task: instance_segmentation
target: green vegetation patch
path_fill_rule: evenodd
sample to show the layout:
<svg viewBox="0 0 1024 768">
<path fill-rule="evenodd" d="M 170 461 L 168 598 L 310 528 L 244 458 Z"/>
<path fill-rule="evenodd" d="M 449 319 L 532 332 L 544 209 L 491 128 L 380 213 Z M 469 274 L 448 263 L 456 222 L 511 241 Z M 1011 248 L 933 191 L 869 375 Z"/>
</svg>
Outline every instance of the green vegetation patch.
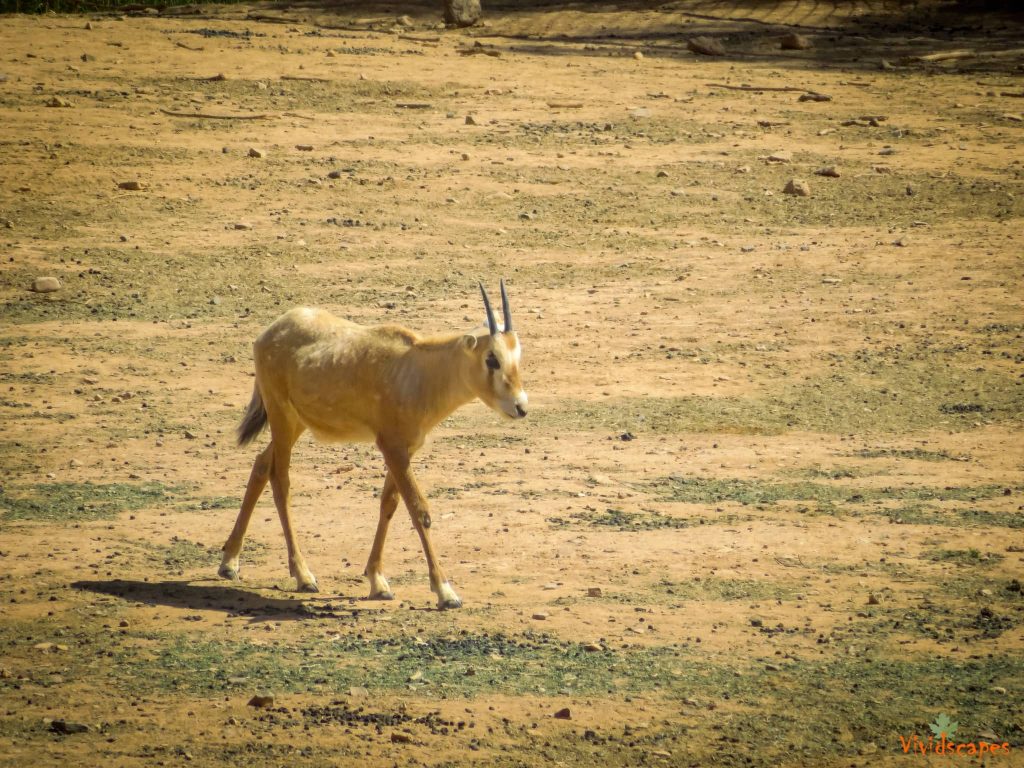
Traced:
<svg viewBox="0 0 1024 768">
<path fill-rule="evenodd" d="M 556 528 L 571 528 L 586 527 L 609 528 L 619 531 L 632 532 L 668 529 L 682 529 L 700 525 L 733 524 L 750 521 L 755 518 L 749 515 L 726 514 L 702 515 L 679 517 L 666 515 L 656 511 L 629 512 L 616 508 L 607 508 L 602 511 L 588 508 L 565 516 L 548 518 L 548 522 Z"/>
<path fill-rule="evenodd" d="M 890 458 L 937 462 L 942 461 L 963 461 L 968 457 L 954 456 L 945 451 L 932 451 L 915 447 L 910 449 L 886 448 L 873 448 L 854 451 L 851 455 L 860 458 Z"/>
<path fill-rule="evenodd" d="M 158 504 L 173 499 L 177 490 L 157 482 L 96 484 L 89 482 L 76 483 L 53 482 L 38 484 L 17 490 L 5 488 L 0 490 L 0 512 L 3 520 L 21 520 L 63 522 L 74 522 L 110 519 L 124 512 Z"/>
<path fill-rule="evenodd" d="M 929 550 L 923 553 L 924 558 L 934 562 L 949 563 L 965 566 L 988 566 L 996 564 L 1005 558 L 1003 554 L 992 552 L 983 552 L 975 548 L 963 549 L 945 549 L 941 548 Z"/>
<path fill-rule="evenodd" d="M 685 650 L 678 646 L 636 649 L 623 653 L 608 650 L 588 651 L 581 644 L 561 641 L 546 635 L 530 633 L 514 637 L 503 634 L 463 635 L 457 637 L 403 638 L 365 638 L 356 635 L 325 642 L 321 637 L 301 641 L 293 645 L 267 645 L 238 640 L 198 642 L 177 637 L 158 637 L 163 643 L 156 653 L 137 654 L 133 649 L 123 649 L 117 662 L 123 685 L 130 688 L 145 680 L 146 685 L 165 690 L 188 690 L 197 694 L 219 695 L 222 691 L 255 686 L 281 692 L 343 692 L 356 685 L 372 689 L 411 689 L 468 698 L 484 692 L 514 695 L 554 693 L 567 690 L 577 693 L 608 693 L 646 690 L 669 684 Z"/>
<path fill-rule="evenodd" d="M 782 501 L 812 501 L 822 503 L 862 503 L 878 501 L 973 501 L 995 497 L 1003 493 L 1003 487 L 992 485 L 956 487 L 915 486 L 870 488 L 811 482 L 775 482 L 751 479 L 702 477 L 674 475 L 654 480 L 640 487 L 649 490 L 670 501 L 700 504 L 712 504 L 732 502 L 748 505 L 772 505 Z"/>
</svg>

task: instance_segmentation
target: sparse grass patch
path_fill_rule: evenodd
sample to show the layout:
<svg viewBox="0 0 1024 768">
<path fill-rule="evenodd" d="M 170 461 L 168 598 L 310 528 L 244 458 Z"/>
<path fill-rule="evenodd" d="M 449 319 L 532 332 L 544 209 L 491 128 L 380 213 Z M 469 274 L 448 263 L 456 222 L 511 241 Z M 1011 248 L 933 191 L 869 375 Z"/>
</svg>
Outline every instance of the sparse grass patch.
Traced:
<svg viewBox="0 0 1024 768">
<path fill-rule="evenodd" d="M 915 447 L 910 449 L 882 448 L 860 449 L 849 454 L 859 458 L 890 458 L 937 462 L 942 461 L 963 461 L 970 457 L 950 455 L 947 451 L 932 451 Z"/>
<path fill-rule="evenodd" d="M 933 562 L 952 563 L 964 566 L 990 566 L 996 564 L 1006 558 L 1003 554 L 992 552 L 982 552 L 976 548 L 962 549 L 946 549 L 940 548 L 929 550 L 923 553 L 922 557 Z"/>
<path fill-rule="evenodd" d="M 589 508 L 572 513 L 565 517 L 548 517 L 548 522 L 556 528 L 595 527 L 612 529 L 624 532 L 650 531 L 664 529 L 681 529 L 699 525 L 734 524 L 754 519 L 753 516 L 721 513 L 686 517 L 675 517 L 655 511 L 628 512 L 617 508 L 607 508 L 602 511 Z"/>
<path fill-rule="evenodd" d="M 113 518 L 123 512 L 154 505 L 174 499 L 180 489 L 156 482 L 96 484 L 90 482 L 76 483 L 53 482 L 39 484 L 17 490 L 5 489 L 0 490 L 0 509 L 3 521 L 22 520 L 60 522 L 78 522 Z"/>
</svg>

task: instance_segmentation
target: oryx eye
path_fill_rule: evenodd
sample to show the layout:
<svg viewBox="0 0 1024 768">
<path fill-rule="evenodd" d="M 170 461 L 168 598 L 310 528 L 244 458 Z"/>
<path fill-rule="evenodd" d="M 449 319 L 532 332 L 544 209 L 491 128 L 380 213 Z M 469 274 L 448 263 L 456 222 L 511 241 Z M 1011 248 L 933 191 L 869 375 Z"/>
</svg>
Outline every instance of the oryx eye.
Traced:
<svg viewBox="0 0 1024 768">
<path fill-rule="evenodd" d="M 487 367 L 492 370 L 498 370 L 500 367 L 500 363 L 496 356 L 492 353 L 487 356 L 486 363 Z"/>
</svg>

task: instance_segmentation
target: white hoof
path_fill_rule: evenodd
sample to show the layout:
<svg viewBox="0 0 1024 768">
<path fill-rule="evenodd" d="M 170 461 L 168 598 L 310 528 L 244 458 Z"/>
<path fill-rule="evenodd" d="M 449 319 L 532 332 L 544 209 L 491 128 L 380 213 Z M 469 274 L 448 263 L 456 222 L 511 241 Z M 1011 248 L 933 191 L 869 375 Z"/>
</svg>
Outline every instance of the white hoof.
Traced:
<svg viewBox="0 0 1024 768">
<path fill-rule="evenodd" d="M 437 608 L 440 610 L 457 609 L 462 607 L 462 601 L 449 584 L 446 582 L 442 584 L 437 592 L 438 597 Z"/>
</svg>

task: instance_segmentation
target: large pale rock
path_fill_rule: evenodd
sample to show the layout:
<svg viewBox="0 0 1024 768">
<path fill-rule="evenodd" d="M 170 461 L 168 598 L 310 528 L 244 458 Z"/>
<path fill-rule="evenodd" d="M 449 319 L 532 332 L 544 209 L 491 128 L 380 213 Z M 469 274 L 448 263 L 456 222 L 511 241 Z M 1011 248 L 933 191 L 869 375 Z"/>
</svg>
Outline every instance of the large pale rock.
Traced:
<svg viewBox="0 0 1024 768">
<path fill-rule="evenodd" d="M 480 19 L 482 11 L 480 0 L 444 0 L 444 20 L 447 25 L 459 27 L 470 27 Z"/>
<path fill-rule="evenodd" d="M 48 293 L 58 291 L 62 287 L 59 279 L 55 277 L 39 277 L 34 280 L 31 290 L 38 293 Z"/>
</svg>

